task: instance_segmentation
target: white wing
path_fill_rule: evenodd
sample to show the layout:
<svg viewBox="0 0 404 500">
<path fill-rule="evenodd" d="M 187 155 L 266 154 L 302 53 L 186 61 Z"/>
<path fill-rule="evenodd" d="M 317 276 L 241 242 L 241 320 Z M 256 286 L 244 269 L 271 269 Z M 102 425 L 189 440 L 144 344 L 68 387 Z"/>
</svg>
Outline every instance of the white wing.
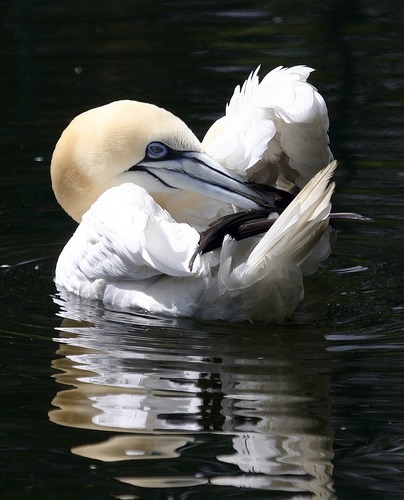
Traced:
<svg viewBox="0 0 404 500">
<path fill-rule="evenodd" d="M 55 282 L 69 291 L 88 298 L 101 298 L 106 282 L 125 280 L 142 280 L 163 274 L 176 277 L 193 275 L 188 268 L 190 259 L 199 241 L 199 233 L 189 225 L 175 222 L 167 212 L 161 208 L 145 190 L 133 184 L 124 184 L 108 190 L 98 199 L 84 216 L 82 221 L 60 256 L 57 264 Z"/>
<path fill-rule="evenodd" d="M 237 86 L 227 107 L 225 116 L 214 123 L 207 133 L 202 143 L 206 152 L 230 171 L 250 180 L 275 185 L 284 189 L 291 189 L 295 183 L 300 187 L 304 186 L 313 176 L 333 159 L 332 154 L 328 146 L 329 140 L 327 131 L 329 126 L 327 110 L 324 100 L 314 87 L 305 81 L 313 69 L 303 66 L 297 66 L 290 68 L 278 67 L 267 74 L 259 84 L 258 69 L 251 74 L 241 88 Z"/>
</svg>

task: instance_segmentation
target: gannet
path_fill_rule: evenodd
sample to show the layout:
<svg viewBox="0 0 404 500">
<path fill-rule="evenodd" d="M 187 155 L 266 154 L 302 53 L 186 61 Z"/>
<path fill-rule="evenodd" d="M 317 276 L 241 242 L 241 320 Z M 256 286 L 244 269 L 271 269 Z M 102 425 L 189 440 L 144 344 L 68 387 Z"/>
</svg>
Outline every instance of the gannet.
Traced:
<svg viewBox="0 0 404 500">
<path fill-rule="evenodd" d="M 118 309 L 128 309 L 162 315 L 192 317 L 208 320 L 280 322 L 292 316 L 303 295 L 303 274 L 307 267 L 311 272 L 329 253 L 328 232 L 333 184 L 330 179 L 336 166 L 328 144 L 328 115 L 324 100 L 313 86 L 306 81 L 312 69 L 304 66 L 276 68 L 259 81 L 258 69 L 252 73 L 242 87 L 237 87 L 223 117 L 214 123 L 201 143 L 184 122 L 168 111 L 151 104 L 128 100 L 116 101 L 85 112 L 74 118 L 62 134 L 54 150 L 51 165 L 52 187 L 60 206 L 80 224 L 58 258 L 55 280 L 58 289 L 87 299 L 98 300 Z"/>
</svg>

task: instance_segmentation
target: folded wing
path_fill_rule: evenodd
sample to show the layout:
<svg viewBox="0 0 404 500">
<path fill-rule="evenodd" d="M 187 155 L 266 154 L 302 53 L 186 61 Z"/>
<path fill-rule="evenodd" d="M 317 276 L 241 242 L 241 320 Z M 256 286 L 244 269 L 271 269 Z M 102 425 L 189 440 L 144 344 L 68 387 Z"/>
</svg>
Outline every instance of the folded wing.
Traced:
<svg viewBox="0 0 404 500">
<path fill-rule="evenodd" d="M 173 277 L 189 276 L 193 274 L 189 269 L 189 262 L 199 242 L 199 233 L 189 225 L 175 222 L 167 212 L 161 208 L 145 190 L 133 184 L 123 184 L 105 192 L 93 205 L 85 215 L 75 233 L 64 249 L 57 264 L 55 282 L 68 290 L 88 298 L 99 298 L 97 288 L 102 288 L 104 282 L 115 280 L 143 280 L 164 274 Z"/>
</svg>

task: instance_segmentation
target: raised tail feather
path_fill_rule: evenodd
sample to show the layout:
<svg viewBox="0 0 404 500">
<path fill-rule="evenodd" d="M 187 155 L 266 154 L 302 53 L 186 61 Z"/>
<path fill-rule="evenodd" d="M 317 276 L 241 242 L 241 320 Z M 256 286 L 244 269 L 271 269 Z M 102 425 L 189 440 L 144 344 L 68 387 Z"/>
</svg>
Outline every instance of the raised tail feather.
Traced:
<svg viewBox="0 0 404 500">
<path fill-rule="evenodd" d="M 333 161 L 310 180 L 310 181 L 283 212 L 253 250 L 247 260 L 246 265 L 252 270 L 261 265 L 263 260 L 269 255 L 276 255 L 283 256 L 294 263 L 299 264 L 305 259 L 322 235 L 328 224 L 328 218 L 331 208 L 330 200 L 335 185 L 329 181 L 337 165 L 337 161 Z"/>
<path fill-rule="evenodd" d="M 327 229 L 331 206 L 330 201 L 334 186 L 330 179 L 336 167 L 336 162 L 332 162 L 314 177 L 282 213 L 249 254 L 246 260 L 238 253 L 243 243 L 228 237 L 224 240 L 220 258 L 219 285 L 223 299 L 230 300 L 239 311 L 240 316 L 253 317 L 262 321 L 281 321 L 292 315 L 297 305 L 303 296 L 303 280 L 300 266 L 310 254 Z"/>
</svg>

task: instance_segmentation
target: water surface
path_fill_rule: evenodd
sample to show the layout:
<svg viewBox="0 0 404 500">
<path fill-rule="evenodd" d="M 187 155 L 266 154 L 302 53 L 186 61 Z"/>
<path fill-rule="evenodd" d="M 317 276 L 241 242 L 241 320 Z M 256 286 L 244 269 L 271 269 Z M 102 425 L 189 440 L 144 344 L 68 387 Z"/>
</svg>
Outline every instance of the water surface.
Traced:
<svg viewBox="0 0 404 500">
<path fill-rule="evenodd" d="M 142 2 L 33 2 L 22 0 L 1 4 L 0 82 L 2 97 L 0 133 L 1 168 L 0 183 L 0 302 L 1 306 L 0 351 L 2 412 L 0 498 L 82 499 L 117 498 L 401 498 L 403 487 L 404 438 L 403 243 L 403 94 L 402 19 L 398 2 L 329 2 L 322 7 L 302 2 Z M 373 224 L 340 223 L 332 254 L 315 276 L 306 280 L 306 299 L 293 321 L 283 325 L 234 325 L 159 318 L 110 311 L 99 305 L 57 295 L 52 281 L 56 258 L 75 227 L 54 200 L 49 179 L 50 157 L 59 134 L 73 116 L 91 107 L 125 97 L 163 105 L 184 119 L 200 138 L 222 111 L 235 86 L 261 63 L 262 73 L 280 65 L 306 64 L 317 69 L 311 78 L 329 105 L 331 146 L 339 164 L 334 209 L 358 211 L 374 218 Z"/>
</svg>

